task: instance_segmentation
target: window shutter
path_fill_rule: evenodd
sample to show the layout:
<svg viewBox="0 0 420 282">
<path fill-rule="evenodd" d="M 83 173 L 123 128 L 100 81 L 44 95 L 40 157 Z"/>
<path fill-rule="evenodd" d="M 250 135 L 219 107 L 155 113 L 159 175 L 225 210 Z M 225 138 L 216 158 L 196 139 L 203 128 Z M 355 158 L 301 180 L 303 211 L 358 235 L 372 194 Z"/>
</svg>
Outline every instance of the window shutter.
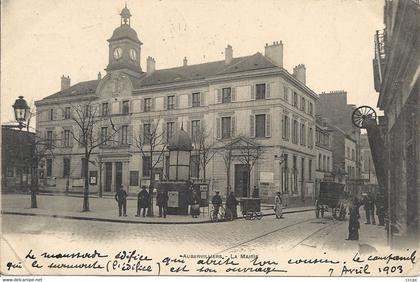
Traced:
<svg viewBox="0 0 420 282">
<path fill-rule="evenodd" d="M 168 100 L 168 96 L 165 96 L 163 97 L 164 101 L 164 107 L 163 105 L 164 110 L 167 110 L 168 108 L 167 102 Z"/>
<path fill-rule="evenodd" d="M 271 91 L 270 83 L 266 83 L 266 99 L 269 99 L 271 96 L 270 89 Z"/>
<path fill-rule="evenodd" d="M 151 111 L 154 111 L 155 109 L 155 102 L 156 98 L 152 98 L 151 105 Z"/>
<path fill-rule="evenodd" d="M 61 142 L 61 147 L 64 147 L 64 130 L 63 128 L 60 134 L 61 138 L 60 136 Z"/>
<path fill-rule="evenodd" d="M 250 137 L 253 138 L 255 137 L 255 117 L 254 115 L 250 115 Z"/>
<path fill-rule="evenodd" d="M 216 103 L 221 103 L 222 101 L 222 96 L 221 89 L 216 89 Z"/>
<path fill-rule="evenodd" d="M 58 112 L 58 111 L 61 109 L 57 108 L 53 110 L 53 116 L 54 120 L 58 120 L 58 115 L 59 117 Z"/>
<path fill-rule="evenodd" d="M 192 107 L 192 95 L 194 94 L 190 93 L 188 95 L 188 107 Z"/>
<path fill-rule="evenodd" d="M 231 87 L 231 98 L 232 102 L 235 102 L 236 100 L 236 88 L 235 87 Z"/>
<path fill-rule="evenodd" d="M 186 120 L 186 124 L 187 126 L 186 130 L 189 135 L 191 136 L 191 125 L 192 121 L 190 120 Z"/>
<path fill-rule="evenodd" d="M 284 115 L 282 115 L 280 127 L 280 131 L 282 134 L 282 139 L 286 139 L 285 136 L 285 131 L 286 127 L 285 129 L 284 119 Z"/>
<path fill-rule="evenodd" d="M 200 122 L 200 132 L 202 132 L 202 134 L 207 134 L 208 132 L 205 126 L 205 121 L 203 118 Z"/>
<path fill-rule="evenodd" d="M 65 118 L 65 107 L 64 110 L 61 110 L 61 114 L 63 121 Z"/>
<path fill-rule="evenodd" d="M 204 101 L 205 97 L 204 93 L 200 92 L 199 96 L 200 94 L 200 106 L 204 106 L 205 104 L 205 99 Z"/>
<path fill-rule="evenodd" d="M 139 112 L 143 112 L 144 111 L 143 104 L 143 99 L 139 99 L 138 102 L 139 110 L 138 108 Z"/>
<path fill-rule="evenodd" d="M 123 113 L 122 112 L 122 101 L 119 101 L 119 114 Z"/>
<path fill-rule="evenodd" d="M 266 132 L 266 137 L 271 137 L 271 114 L 266 114 L 266 127 L 265 134 Z"/>
<path fill-rule="evenodd" d="M 73 130 L 71 130 L 69 134 L 69 146 L 72 147 L 73 147 L 73 138 L 74 140 L 73 135 Z"/>
<path fill-rule="evenodd" d="M 235 116 L 232 116 L 231 119 L 231 137 L 234 137 L 236 134 L 236 120 Z"/>
<path fill-rule="evenodd" d="M 221 118 L 216 118 L 217 135 L 217 139 L 221 139 Z"/>
<path fill-rule="evenodd" d="M 176 95 L 175 98 L 175 109 L 179 109 L 179 95 Z"/>
<path fill-rule="evenodd" d="M 251 85 L 251 100 L 255 100 L 255 85 Z"/>
</svg>

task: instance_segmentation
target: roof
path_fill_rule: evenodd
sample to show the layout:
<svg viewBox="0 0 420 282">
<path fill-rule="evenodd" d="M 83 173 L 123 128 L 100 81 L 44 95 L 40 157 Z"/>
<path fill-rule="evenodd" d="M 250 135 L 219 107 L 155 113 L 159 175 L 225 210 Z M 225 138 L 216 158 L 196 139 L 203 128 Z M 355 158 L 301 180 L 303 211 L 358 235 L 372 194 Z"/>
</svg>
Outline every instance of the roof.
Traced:
<svg viewBox="0 0 420 282">
<path fill-rule="evenodd" d="M 182 128 L 174 133 L 174 134 L 169 141 L 168 149 L 170 150 L 187 151 L 191 151 L 193 148 L 191 139 L 188 133 L 181 127 Z"/>
<path fill-rule="evenodd" d="M 220 75 L 267 68 L 276 67 L 273 63 L 260 53 L 258 52 L 252 55 L 243 57 L 233 58 L 231 63 L 227 65 L 225 64 L 225 60 L 218 61 L 187 66 L 176 67 L 167 69 L 157 70 L 141 81 L 141 86 L 150 86 L 162 84 L 198 80 L 207 78 L 211 76 Z"/>
<path fill-rule="evenodd" d="M 141 42 L 138 37 L 137 32 L 127 24 L 122 24 L 121 26 L 115 29 L 110 39 L 107 40 L 110 41 L 111 41 L 123 39 L 130 39 L 138 43 L 142 43 Z"/>
<path fill-rule="evenodd" d="M 42 100 L 52 99 L 64 97 L 69 97 L 79 95 L 95 93 L 97 87 L 100 81 L 101 80 L 92 80 L 88 81 L 80 82 L 64 90 L 58 92 L 46 97 Z"/>
</svg>

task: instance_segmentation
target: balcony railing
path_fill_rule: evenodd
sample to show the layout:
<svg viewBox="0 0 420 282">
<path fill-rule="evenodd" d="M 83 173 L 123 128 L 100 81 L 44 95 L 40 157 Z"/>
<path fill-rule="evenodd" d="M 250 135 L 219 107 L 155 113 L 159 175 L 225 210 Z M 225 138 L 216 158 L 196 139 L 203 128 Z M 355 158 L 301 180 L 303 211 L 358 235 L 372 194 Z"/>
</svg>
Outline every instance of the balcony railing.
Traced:
<svg viewBox="0 0 420 282">
<path fill-rule="evenodd" d="M 374 81 L 375 90 L 378 92 L 380 91 L 381 85 L 383 79 L 384 71 L 386 60 L 386 34 L 385 30 L 377 30 L 375 36 L 375 41 L 374 39 L 375 47 L 374 45 L 375 53 L 375 57 L 373 61 Z"/>
</svg>

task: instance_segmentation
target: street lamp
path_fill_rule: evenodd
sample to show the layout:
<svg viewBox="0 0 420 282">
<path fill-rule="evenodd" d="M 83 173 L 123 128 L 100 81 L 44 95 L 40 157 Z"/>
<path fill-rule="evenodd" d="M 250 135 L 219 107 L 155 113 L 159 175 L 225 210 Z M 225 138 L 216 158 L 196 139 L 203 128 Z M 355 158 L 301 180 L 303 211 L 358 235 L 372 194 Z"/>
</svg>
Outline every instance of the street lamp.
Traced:
<svg viewBox="0 0 420 282">
<path fill-rule="evenodd" d="M 30 108 L 27 103 L 23 96 L 19 96 L 18 100 L 17 98 L 13 106 L 14 110 L 15 118 L 18 123 L 18 125 L 17 127 L 21 130 L 25 125 L 24 123 L 27 119 Z"/>
</svg>

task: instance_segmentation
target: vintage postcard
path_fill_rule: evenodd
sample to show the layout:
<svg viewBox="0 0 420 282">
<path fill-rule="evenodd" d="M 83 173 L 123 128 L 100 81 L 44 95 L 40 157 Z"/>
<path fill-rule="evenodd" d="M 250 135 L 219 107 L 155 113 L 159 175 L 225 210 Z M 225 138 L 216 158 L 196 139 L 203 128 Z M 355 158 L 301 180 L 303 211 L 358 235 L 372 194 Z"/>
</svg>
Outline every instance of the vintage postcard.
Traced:
<svg viewBox="0 0 420 282">
<path fill-rule="evenodd" d="M 405 281 L 416 281 L 419 274 L 420 210 L 420 99 L 419 76 L 420 1 L 416 0 L 272 0 L 190 1 L 118 0 L 108 1 L 4 0 L 1 4 L 1 274 L 16 282 L 27 275 L 166 276 L 205 276 L 404 277 Z"/>
</svg>

